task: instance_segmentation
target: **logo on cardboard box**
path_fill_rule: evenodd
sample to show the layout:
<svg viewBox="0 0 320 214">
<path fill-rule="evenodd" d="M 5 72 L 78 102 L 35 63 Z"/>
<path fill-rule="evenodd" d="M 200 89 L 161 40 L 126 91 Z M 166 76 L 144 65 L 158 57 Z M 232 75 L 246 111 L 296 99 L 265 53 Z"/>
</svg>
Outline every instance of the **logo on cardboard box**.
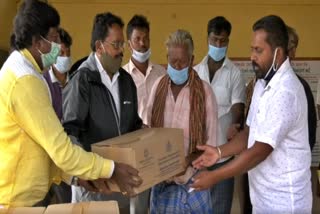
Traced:
<svg viewBox="0 0 320 214">
<path fill-rule="evenodd" d="M 148 158 L 149 154 L 149 150 L 147 149 L 148 148 L 144 149 L 144 158 Z"/>
</svg>

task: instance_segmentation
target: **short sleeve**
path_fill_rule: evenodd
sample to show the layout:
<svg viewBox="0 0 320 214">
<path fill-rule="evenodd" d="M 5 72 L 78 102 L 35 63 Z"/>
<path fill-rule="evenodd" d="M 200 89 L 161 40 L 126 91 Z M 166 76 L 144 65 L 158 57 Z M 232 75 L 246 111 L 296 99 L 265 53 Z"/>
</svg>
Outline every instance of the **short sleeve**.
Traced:
<svg viewBox="0 0 320 214">
<path fill-rule="evenodd" d="M 299 111 L 296 98 L 297 99 L 295 95 L 288 91 L 278 91 L 266 101 L 267 103 L 259 106 L 257 110 L 256 117 L 256 131 L 254 135 L 254 140 L 257 141 L 269 144 L 274 148 L 285 138 L 293 125 L 295 124 L 299 115 Z M 249 115 L 251 117 L 250 112 Z"/>
</svg>

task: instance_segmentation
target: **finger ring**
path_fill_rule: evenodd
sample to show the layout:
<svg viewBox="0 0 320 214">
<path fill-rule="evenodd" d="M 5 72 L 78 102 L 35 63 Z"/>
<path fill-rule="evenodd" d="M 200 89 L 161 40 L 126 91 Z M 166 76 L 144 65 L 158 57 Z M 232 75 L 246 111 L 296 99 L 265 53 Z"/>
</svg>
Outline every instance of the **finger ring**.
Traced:
<svg viewBox="0 0 320 214">
<path fill-rule="evenodd" d="M 124 195 L 127 195 L 127 192 L 125 191 L 121 193 Z"/>
</svg>

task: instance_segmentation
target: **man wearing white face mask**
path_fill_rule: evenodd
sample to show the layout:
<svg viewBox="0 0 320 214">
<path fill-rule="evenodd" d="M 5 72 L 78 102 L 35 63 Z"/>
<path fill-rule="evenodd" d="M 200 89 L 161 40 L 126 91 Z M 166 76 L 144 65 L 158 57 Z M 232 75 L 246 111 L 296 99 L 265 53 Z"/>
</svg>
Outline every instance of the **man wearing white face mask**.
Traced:
<svg viewBox="0 0 320 214">
<path fill-rule="evenodd" d="M 60 51 L 60 55 L 57 59 L 55 64 L 52 65 L 48 71 L 44 73 L 44 77 L 48 84 L 51 94 L 53 107 L 57 115 L 60 120 L 62 119 L 62 90 L 67 83 L 69 78 L 68 72 L 71 66 L 71 57 L 70 59 L 71 51 L 72 39 L 68 32 L 61 28 L 60 28 L 58 32 L 59 33 L 61 50 Z"/>
<path fill-rule="evenodd" d="M 150 43 L 149 31 L 150 31 L 149 23 L 145 17 L 141 15 L 134 15 L 127 25 L 127 37 L 129 45 L 129 48 L 132 53 L 132 55 L 128 63 L 122 67 L 132 76 L 137 88 L 138 102 L 138 111 L 140 118 L 145 110 L 150 91 L 154 83 L 158 78 L 166 73 L 165 68 L 157 64 L 152 63 L 149 59 L 151 54 Z M 146 123 L 146 121 L 143 122 Z"/>
<path fill-rule="evenodd" d="M 232 63 L 226 55 L 229 42 L 229 38 L 231 31 L 231 23 L 222 16 L 217 16 L 209 21 L 207 30 L 208 34 L 208 43 L 209 49 L 208 54 L 199 64 L 194 67 L 201 79 L 207 81 L 210 85 L 216 96 L 218 105 L 218 121 L 219 119 L 218 139 L 217 143 L 219 147 L 227 142 L 227 130 L 235 124 L 237 124 L 238 129 L 243 121 L 244 106 L 245 98 L 245 84 L 239 69 Z M 234 184 L 234 177 L 220 182 L 212 188 L 212 197 L 215 213 L 222 214 L 230 213 L 232 204 Z M 222 166 L 230 161 L 232 156 L 220 160 L 211 168 L 214 170 Z"/>
</svg>

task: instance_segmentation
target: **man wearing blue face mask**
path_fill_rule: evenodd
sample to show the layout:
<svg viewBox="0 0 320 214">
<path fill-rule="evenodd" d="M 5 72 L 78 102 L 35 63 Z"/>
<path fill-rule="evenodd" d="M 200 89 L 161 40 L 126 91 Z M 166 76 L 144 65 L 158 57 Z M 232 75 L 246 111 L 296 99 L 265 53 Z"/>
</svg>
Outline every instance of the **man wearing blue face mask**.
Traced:
<svg viewBox="0 0 320 214">
<path fill-rule="evenodd" d="M 214 94 L 209 84 L 199 78 L 196 72 L 192 69 L 194 48 L 192 38 L 189 32 L 182 30 L 178 30 L 171 34 L 166 42 L 168 62 L 167 75 L 161 77 L 155 82 L 150 95 L 147 108 L 147 114 L 144 119 L 152 127 L 156 127 L 179 128 L 184 130 L 184 145 L 186 161 L 185 172 L 168 181 L 163 182 L 153 187 L 151 191 L 150 214 L 180 213 L 212 213 L 211 195 L 209 190 L 198 192 L 189 191 L 189 186 L 192 176 L 196 173 L 190 164 L 199 155 L 196 145 L 216 145 L 217 133 L 217 106 Z"/>
<path fill-rule="evenodd" d="M 138 111 L 140 118 L 146 109 L 147 103 L 151 89 L 155 82 L 159 77 L 164 75 L 166 72 L 163 66 L 161 66 L 150 61 L 151 52 L 150 45 L 150 39 L 149 32 L 150 30 L 149 23 L 145 17 L 141 15 L 134 15 L 127 25 L 127 36 L 130 52 L 131 50 L 132 55 L 128 63 L 122 67 L 132 76 L 137 88 L 138 102 Z M 146 123 L 146 121 L 143 122 Z"/>
<path fill-rule="evenodd" d="M 226 55 L 228 47 L 231 30 L 231 23 L 222 16 L 217 16 L 209 21 L 207 29 L 208 37 L 208 54 L 199 64 L 194 67 L 201 79 L 207 81 L 210 85 L 216 96 L 218 105 L 218 118 L 219 124 L 217 144 L 219 146 L 223 145 L 228 142 L 227 135 L 228 129 L 236 124 L 239 129 L 243 121 L 244 106 L 245 98 L 245 84 L 239 69 L 232 63 Z M 230 213 L 232 204 L 234 185 L 234 178 L 229 178 L 215 185 L 211 190 L 213 205 L 215 213 L 222 214 Z M 211 168 L 214 170 L 224 165 L 230 161 L 233 157 L 229 157 L 222 159 Z"/>
<path fill-rule="evenodd" d="M 62 89 L 67 83 L 69 79 L 68 72 L 71 66 L 71 57 L 70 59 L 71 51 L 72 39 L 68 32 L 61 28 L 58 31 L 60 37 L 59 42 L 61 47 L 60 54 L 57 59 L 55 64 L 52 65 L 49 70 L 44 73 L 44 77 L 48 84 L 51 93 L 52 101 L 53 106 L 57 115 L 60 120 L 62 119 Z"/>
</svg>

